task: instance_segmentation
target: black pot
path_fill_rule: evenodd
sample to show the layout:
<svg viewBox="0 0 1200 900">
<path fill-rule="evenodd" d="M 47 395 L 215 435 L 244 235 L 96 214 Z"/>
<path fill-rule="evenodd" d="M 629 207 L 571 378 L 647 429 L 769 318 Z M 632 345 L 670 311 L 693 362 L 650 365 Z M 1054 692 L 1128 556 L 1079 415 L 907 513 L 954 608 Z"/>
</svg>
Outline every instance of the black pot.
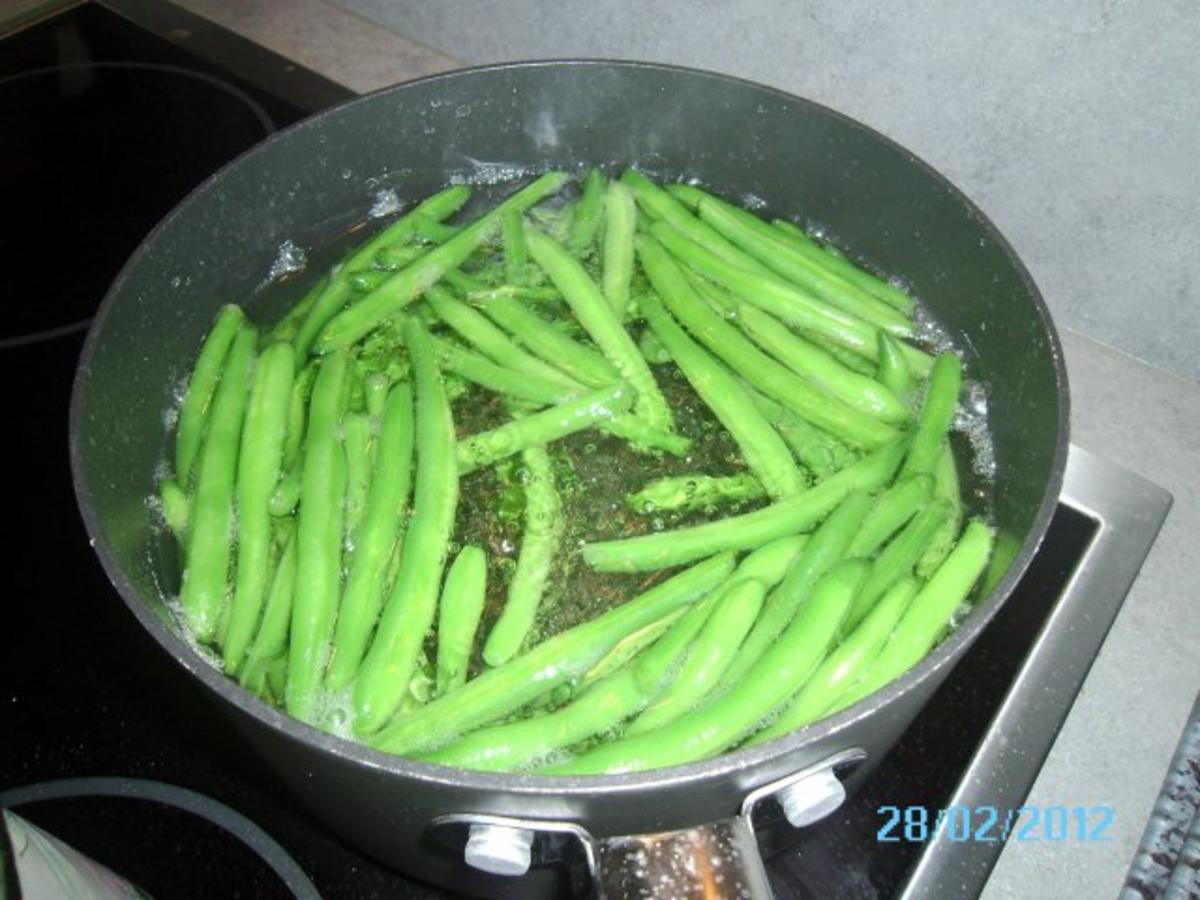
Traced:
<svg viewBox="0 0 1200 900">
<path fill-rule="evenodd" d="M 391 864 L 442 884 L 467 887 L 461 857 L 430 822 L 449 814 L 484 814 L 577 825 L 594 838 L 686 828 L 737 815 L 750 792 L 853 748 L 864 750 L 869 764 L 883 755 L 1007 597 L 1044 535 L 1059 491 L 1067 446 L 1067 386 L 1061 351 L 1050 317 L 1027 271 L 985 216 L 945 179 L 900 146 L 839 113 L 778 91 L 719 75 L 657 65 L 571 61 L 496 66 L 437 76 L 379 92 L 320 114 L 266 141 L 203 184 L 148 237 L 113 285 L 92 327 L 78 370 L 71 412 L 71 453 L 78 501 L 96 549 L 114 585 L 142 625 L 227 711 L 232 723 L 306 804 L 349 841 Z M 402 197 L 417 198 L 477 169 L 479 162 L 546 168 L 636 164 L 665 175 L 695 178 L 719 193 L 760 197 L 775 215 L 802 213 L 882 271 L 900 273 L 964 352 L 968 375 L 986 387 L 995 458 L 994 521 L 1013 559 L 960 629 L 903 678 L 848 710 L 783 739 L 700 763 L 620 777 L 556 778 L 466 772 L 386 755 L 314 730 L 268 707 L 200 659 L 180 636 L 164 601 L 176 574 L 146 506 L 164 446 L 164 413 L 219 304 L 246 296 L 267 270 L 283 240 L 316 245 L 360 216 L 379 186 L 394 186 Z M 529 882 L 514 895 L 531 896 Z"/>
</svg>

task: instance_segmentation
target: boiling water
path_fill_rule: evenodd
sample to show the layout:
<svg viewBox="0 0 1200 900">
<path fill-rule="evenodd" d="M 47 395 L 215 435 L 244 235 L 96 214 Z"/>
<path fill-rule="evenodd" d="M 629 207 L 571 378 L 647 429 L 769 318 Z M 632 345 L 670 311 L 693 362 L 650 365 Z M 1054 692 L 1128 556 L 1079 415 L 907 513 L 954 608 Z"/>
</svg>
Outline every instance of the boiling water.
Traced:
<svg viewBox="0 0 1200 900">
<path fill-rule="evenodd" d="M 590 429 L 561 440 L 549 447 L 562 500 L 563 536 L 531 640 L 540 640 L 593 617 L 658 582 L 666 573 L 597 573 L 584 564 L 578 550 L 582 543 L 675 528 L 758 508 L 765 500 L 688 513 L 632 509 L 626 498 L 652 480 L 670 475 L 731 475 L 745 470 L 735 443 L 673 365 L 651 367 L 672 408 L 679 433 L 693 440 L 689 454 L 682 458 L 633 452 L 623 440 Z M 479 634 L 484 637 L 504 606 L 506 588 L 516 564 L 522 533 L 522 470 L 519 455 L 463 477 L 451 554 L 468 543 L 484 547 L 488 560 L 488 585 L 485 611 Z M 378 190 L 363 218 L 309 247 L 285 241 L 265 278 L 245 303 L 260 326 L 270 324 L 313 283 L 403 206 L 393 189 Z M 969 380 L 970 361 L 967 357 L 967 389 L 951 435 L 968 514 L 990 517 L 995 464 L 987 422 L 986 388 Z M 453 400 L 454 421 L 460 438 L 495 426 L 510 417 L 500 399 L 487 390 L 466 385 Z M 467 221 L 511 191 L 513 177 L 531 174 L 506 165 L 482 164 L 471 173 L 451 180 L 473 184 L 477 191 L 459 217 Z M 932 352 L 961 352 L 939 322 L 917 302 L 918 343 Z M 348 697 L 327 697 L 332 731 L 348 734 Z M 578 333 L 564 304 L 542 303 L 538 311 L 547 317 L 560 316 L 564 329 Z M 168 428 L 174 421 L 182 390 L 176 390 L 174 406 L 163 415 Z M 547 202 L 553 209 L 573 199 L 570 189 Z M 216 656 L 191 642 L 205 659 L 216 664 Z M 765 200 L 747 197 L 747 207 L 761 207 Z M 182 623 L 176 599 L 168 604 Z M 435 649 L 430 641 L 425 658 L 434 659 Z M 641 324 L 631 324 L 634 338 L 640 336 Z M 159 562 L 174 560 L 172 547 Z M 472 675 L 480 670 L 482 661 L 474 659 Z M 585 261 L 595 271 L 595 258 Z"/>
</svg>

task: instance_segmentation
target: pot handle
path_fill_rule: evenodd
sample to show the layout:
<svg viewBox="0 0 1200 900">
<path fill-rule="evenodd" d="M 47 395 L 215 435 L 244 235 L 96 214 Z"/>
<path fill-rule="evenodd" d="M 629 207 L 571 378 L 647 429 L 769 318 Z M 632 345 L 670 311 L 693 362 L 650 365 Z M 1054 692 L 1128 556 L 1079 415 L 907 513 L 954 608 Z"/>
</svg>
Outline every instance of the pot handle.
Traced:
<svg viewBox="0 0 1200 900">
<path fill-rule="evenodd" d="M 536 836 L 568 836 L 580 842 L 590 876 L 592 896 L 606 900 L 651 900 L 657 898 L 704 898 L 708 900 L 768 900 L 773 897 L 753 827 L 754 808 L 766 798 L 775 798 L 789 824 L 798 828 L 813 824 L 836 810 L 847 796 L 837 770 L 860 762 L 868 755 L 860 748 L 851 748 L 825 758 L 790 775 L 757 788 L 745 797 L 738 815 L 689 828 L 664 832 L 596 838 L 577 823 L 512 818 L 490 815 L 457 814 L 440 817 L 431 825 L 468 827 L 464 853 L 467 864 L 495 875 L 521 876 L 531 867 Z"/>
<path fill-rule="evenodd" d="M 632 900 L 636 898 L 738 898 L 742 900 L 769 900 L 773 896 L 758 845 L 748 818 L 740 815 L 693 828 L 663 833 L 606 838 L 598 841 L 596 849 L 597 868 L 593 873 L 593 893 L 604 900 Z"/>
</svg>

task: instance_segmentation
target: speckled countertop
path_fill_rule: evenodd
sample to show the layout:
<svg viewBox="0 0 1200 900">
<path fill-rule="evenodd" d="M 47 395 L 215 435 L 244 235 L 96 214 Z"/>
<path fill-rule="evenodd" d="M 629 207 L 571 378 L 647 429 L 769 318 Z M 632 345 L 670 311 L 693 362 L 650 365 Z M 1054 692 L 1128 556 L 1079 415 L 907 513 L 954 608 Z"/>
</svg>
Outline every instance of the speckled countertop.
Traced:
<svg viewBox="0 0 1200 900">
<path fill-rule="evenodd" d="M 985 900 L 1117 896 L 1200 685 L 1200 621 L 1195 574 L 1200 568 L 1200 503 L 1196 494 L 1200 462 L 1200 387 L 1076 333 L 1063 331 L 1072 395 L 1072 438 L 1077 443 L 1160 484 L 1175 495 L 1175 503 L 1158 540 L 1119 615 L 1027 800 L 1031 804 L 1110 804 L 1116 809 L 1113 844 L 1008 843 L 983 894 Z M 181 5 L 360 92 L 458 66 L 456 59 L 408 40 L 318 0 L 176 0 Z"/>
</svg>

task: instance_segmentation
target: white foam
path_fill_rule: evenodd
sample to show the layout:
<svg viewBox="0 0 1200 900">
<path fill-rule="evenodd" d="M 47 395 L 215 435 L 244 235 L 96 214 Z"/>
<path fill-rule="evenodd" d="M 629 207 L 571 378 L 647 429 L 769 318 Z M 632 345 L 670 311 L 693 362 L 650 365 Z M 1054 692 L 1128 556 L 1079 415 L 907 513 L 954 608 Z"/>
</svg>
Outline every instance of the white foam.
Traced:
<svg viewBox="0 0 1200 900">
<path fill-rule="evenodd" d="M 288 274 L 303 271 L 307 264 L 307 252 L 288 238 L 279 246 L 277 255 L 268 272 L 267 281 L 274 281 Z"/>
<path fill-rule="evenodd" d="M 381 218 L 397 212 L 403 207 L 399 197 L 394 189 L 384 189 L 378 191 L 373 198 L 372 204 L 368 211 L 368 218 Z"/>
</svg>

